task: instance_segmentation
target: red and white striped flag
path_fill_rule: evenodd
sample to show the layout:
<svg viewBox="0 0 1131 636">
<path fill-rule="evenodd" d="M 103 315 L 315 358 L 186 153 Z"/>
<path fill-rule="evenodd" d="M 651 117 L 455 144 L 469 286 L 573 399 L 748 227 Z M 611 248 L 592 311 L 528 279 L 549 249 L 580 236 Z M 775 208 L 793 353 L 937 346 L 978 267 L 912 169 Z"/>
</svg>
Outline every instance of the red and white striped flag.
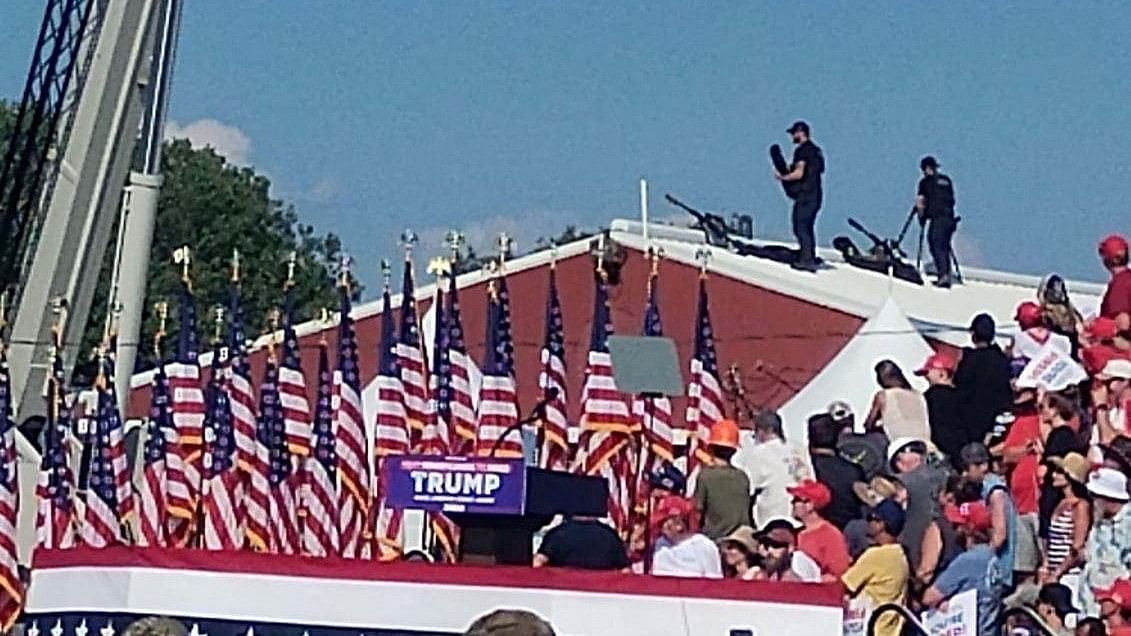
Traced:
<svg viewBox="0 0 1131 636">
<path fill-rule="evenodd" d="M 339 483 L 339 534 L 342 555 L 347 558 L 361 558 L 372 531 L 366 527 L 372 495 L 370 491 L 370 441 L 364 424 L 361 395 L 356 332 L 351 314 L 351 304 L 347 278 L 343 278 L 343 283 L 340 289 L 340 312 L 337 365 L 333 378 L 332 415 L 336 432 L 336 448 Z"/>
<path fill-rule="evenodd" d="M 100 369 L 97 381 L 97 412 L 91 423 L 93 427 L 88 436 L 91 449 L 80 536 L 85 545 L 96 548 L 123 543 L 125 539 L 123 528 L 133 511 L 132 489 L 130 488 L 122 422 L 114 393 L 113 358 L 106 356 L 99 361 Z"/>
<path fill-rule="evenodd" d="M 312 426 L 304 373 L 301 364 L 298 341 L 294 328 L 294 311 L 293 282 L 288 282 L 285 294 L 282 359 L 278 370 L 280 403 L 284 420 L 287 447 L 292 455 L 301 458 L 309 455 L 312 441 Z"/>
<path fill-rule="evenodd" d="M 210 378 L 205 395 L 206 403 L 205 436 L 201 506 L 204 527 L 203 531 L 204 547 L 209 550 L 233 550 L 242 549 L 244 542 L 244 530 L 242 509 L 243 491 L 243 481 L 236 464 L 236 453 L 232 411 L 224 380 L 226 358 L 230 350 L 217 347 L 214 351 Z"/>
<path fill-rule="evenodd" d="M 268 475 L 269 453 L 267 432 L 259 430 L 256 399 L 252 382 L 238 275 L 238 270 L 233 266 L 233 278 L 230 289 L 227 380 L 225 384 L 231 413 L 236 463 L 242 490 L 239 505 L 244 545 L 258 551 L 268 551 L 270 542 L 269 505 L 270 489 Z"/>
<path fill-rule="evenodd" d="M 444 380 L 449 388 L 446 404 L 447 420 L 451 432 L 450 453 L 457 455 L 468 455 L 473 451 L 476 437 L 476 416 L 472 392 L 471 381 L 474 372 L 474 363 L 467 352 L 462 322 L 456 277 L 454 273 L 449 278 L 448 303 L 446 315 L 447 329 L 447 338 L 445 352 L 447 363 L 447 374 Z"/>
<path fill-rule="evenodd" d="M 54 344 L 51 375 L 48 382 L 48 406 L 47 420 L 43 435 L 43 446 L 36 490 L 37 500 L 37 547 L 48 549 L 64 549 L 73 547 L 76 542 L 76 518 L 74 494 L 75 480 L 70 466 L 66 437 L 72 426 L 72 413 L 65 396 L 65 379 L 61 356 L 60 336 L 57 330 L 53 332 Z"/>
<path fill-rule="evenodd" d="M 410 430 L 410 450 L 419 450 L 425 427 L 431 417 L 428 390 L 428 377 L 417 317 L 412 260 L 406 256 L 404 267 L 400 313 L 400 324 L 396 348 L 396 352 L 401 381 L 404 388 L 404 402 Z"/>
<path fill-rule="evenodd" d="M 19 574 L 17 531 L 19 505 L 18 460 L 16 445 L 16 427 L 12 415 L 12 399 L 10 374 L 5 350 L 0 343 L 0 631 L 8 632 L 20 614 L 25 590 Z"/>
<path fill-rule="evenodd" d="M 139 529 L 138 544 L 145 547 L 165 547 L 167 543 L 167 506 L 166 459 L 169 445 L 167 438 L 175 434 L 170 407 L 169 388 L 164 365 L 159 364 L 154 373 L 151 388 L 151 400 L 146 432 L 141 480 L 137 488 L 137 498 L 139 509 Z"/>
<path fill-rule="evenodd" d="M 512 360 L 506 350 L 510 341 L 509 322 L 505 320 L 502 298 L 494 281 L 489 286 L 487 333 L 477 415 L 476 454 L 482 456 L 523 457 L 521 430 L 511 429 L 518 421 L 517 397 Z"/>
<path fill-rule="evenodd" d="M 431 311 L 434 315 L 434 329 L 429 394 L 428 420 L 425 425 L 420 452 L 424 454 L 447 455 L 451 453 L 451 435 L 449 426 L 450 414 L 450 357 L 447 351 L 448 332 L 447 315 L 444 305 L 444 296 L 441 283 L 437 280 L 436 291 Z"/>
<path fill-rule="evenodd" d="M 381 463 L 385 457 L 407 454 L 410 448 L 410 434 L 405 404 L 405 392 L 397 366 L 396 343 L 389 290 L 386 284 L 383 300 L 381 343 L 377 381 L 377 399 L 375 437 L 375 450 L 377 461 L 377 486 L 374 490 L 375 499 L 373 512 L 376 546 L 375 555 L 382 560 L 392 560 L 400 557 L 402 549 L 400 534 L 403 513 L 386 505 L 385 488 L 381 474 Z"/>
<path fill-rule="evenodd" d="M 337 457 L 331 404 L 333 392 L 333 383 L 329 366 L 328 345 L 324 340 L 319 347 L 318 390 L 313 427 L 314 437 L 311 455 L 305 459 L 305 479 L 302 510 L 304 514 L 302 526 L 304 552 L 309 555 L 322 557 L 338 555 L 340 551 L 339 528 L 339 504 L 337 484 Z"/>
<path fill-rule="evenodd" d="M 296 554 L 299 543 L 297 512 L 297 491 L 295 461 L 288 447 L 283 413 L 278 387 L 278 368 L 272 351 L 265 369 L 265 377 L 260 389 L 260 431 L 266 436 L 267 470 L 268 549 L 273 553 L 286 554 Z"/>
<path fill-rule="evenodd" d="M 708 451 L 708 441 L 711 427 L 725 416 L 723 396 L 718 374 L 718 366 L 713 329 L 710 318 L 706 285 L 706 275 L 702 273 L 699 285 L 698 306 L 695 330 L 695 346 L 690 365 L 691 377 L 688 389 L 688 404 L 686 418 L 689 434 L 688 472 L 689 478 L 695 474 L 699 465 L 710 461 L 711 457 Z"/>
<path fill-rule="evenodd" d="M 628 456 L 632 422 L 623 394 L 616 387 L 608 344 L 608 337 L 613 331 L 608 303 L 607 286 L 603 272 L 599 272 L 600 277 L 597 282 L 586 379 L 581 398 L 582 402 L 580 453 L 579 464 L 584 474 L 604 476 L 609 486 L 609 516 L 622 534 L 628 531 L 628 516 L 629 508 L 628 477 L 631 472 L 631 463 Z"/>
<path fill-rule="evenodd" d="M 545 339 L 541 354 L 542 366 L 539 382 L 544 397 L 547 401 L 543 425 L 544 437 L 541 464 L 544 468 L 552 470 L 567 470 L 569 463 L 569 430 L 566 409 L 567 405 L 564 328 L 561 304 L 556 282 L 556 267 L 551 265 L 549 277 L 549 288 L 546 312 Z"/>
<path fill-rule="evenodd" d="M 674 444 L 672 428 L 672 408 L 670 400 L 666 396 L 647 399 L 633 399 L 633 413 L 640 425 L 645 442 L 642 479 L 645 479 L 665 462 L 670 463 L 674 461 Z M 648 298 L 645 310 L 643 334 L 646 337 L 663 337 L 663 332 L 658 303 L 658 271 L 654 265 L 648 284 Z M 637 483 L 637 493 L 642 494 L 647 490 Z"/>
<path fill-rule="evenodd" d="M 177 352 L 173 361 L 166 366 L 166 374 L 169 380 L 174 433 L 168 444 L 169 452 L 166 458 L 166 475 L 168 502 L 168 543 L 174 546 L 185 546 L 194 534 L 200 482 L 200 467 L 205 407 L 198 361 L 197 314 L 194 297 L 187 277 L 182 279 L 179 307 L 179 332 Z"/>
</svg>

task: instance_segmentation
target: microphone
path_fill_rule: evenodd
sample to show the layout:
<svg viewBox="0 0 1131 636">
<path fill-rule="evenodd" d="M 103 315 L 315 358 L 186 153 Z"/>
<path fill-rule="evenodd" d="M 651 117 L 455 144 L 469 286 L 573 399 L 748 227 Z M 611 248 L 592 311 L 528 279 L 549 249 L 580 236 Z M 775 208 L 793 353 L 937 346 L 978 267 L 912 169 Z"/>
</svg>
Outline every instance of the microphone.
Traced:
<svg viewBox="0 0 1131 636">
<path fill-rule="evenodd" d="M 549 403 L 557 398 L 560 393 L 556 387 L 549 387 L 545 392 L 543 397 L 532 409 L 529 416 L 519 420 L 506 429 L 493 444 L 489 456 L 494 458 L 502 442 L 510 435 L 525 425 L 544 418 Z"/>
</svg>

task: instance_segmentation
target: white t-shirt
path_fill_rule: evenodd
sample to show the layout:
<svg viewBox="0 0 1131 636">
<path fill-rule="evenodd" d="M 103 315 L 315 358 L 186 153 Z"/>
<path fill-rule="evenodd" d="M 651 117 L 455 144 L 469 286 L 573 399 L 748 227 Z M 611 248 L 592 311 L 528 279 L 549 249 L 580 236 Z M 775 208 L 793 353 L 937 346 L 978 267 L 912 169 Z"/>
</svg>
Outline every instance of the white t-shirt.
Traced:
<svg viewBox="0 0 1131 636">
<path fill-rule="evenodd" d="M 1071 355 L 1072 345 L 1068 337 L 1042 328 L 1032 328 L 1019 334 L 1014 338 L 1012 350 L 1014 357 L 1023 357 L 1031 360 L 1037 358 L 1045 346 L 1049 345 L 1067 355 Z"/>
<path fill-rule="evenodd" d="M 717 545 L 702 534 L 695 534 L 677 544 L 661 548 L 655 554 L 653 560 L 653 575 L 691 578 L 707 578 L 718 579 L 723 577 L 719 549 Z"/>
<path fill-rule="evenodd" d="M 739 467 L 747 473 L 750 481 L 752 495 L 760 490 L 753 509 L 753 519 L 756 529 L 760 529 L 768 521 L 776 517 L 792 517 L 791 500 L 786 489 L 811 476 L 808 463 L 803 455 L 779 437 L 757 445 L 737 459 L 742 462 Z"/>
</svg>

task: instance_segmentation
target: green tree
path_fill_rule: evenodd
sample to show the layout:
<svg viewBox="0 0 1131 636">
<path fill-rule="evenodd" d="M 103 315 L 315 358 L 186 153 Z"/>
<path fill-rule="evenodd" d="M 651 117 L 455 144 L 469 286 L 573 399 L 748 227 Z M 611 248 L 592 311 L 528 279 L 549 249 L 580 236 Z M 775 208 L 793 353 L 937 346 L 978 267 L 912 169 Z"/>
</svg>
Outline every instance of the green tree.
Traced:
<svg viewBox="0 0 1131 636">
<path fill-rule="evenodd" d="M 150 258 L 139 369 L 153 365 L 152 337 L 158 327 L 153 304 L 162 300 L 169 302 L 170 314 L 166 351 L 176 342 L 178 326 L 176 321 L 181 271 L 172 261 L 173 250 L 188 244 L 192 255 L 191 276 L 198 309 L 202 349 L 212 343 L 212 306 L 227 304 L 232 250 L 240 251 L 242 299 L 248 336 L 264 332 L 270 311 L 281 304 L 289 254 L 297 253 L 294 294 L 297 321 L 317 317 L 322 308 L 335 309 L 338 303 L 334 282 L 341 256 L 341 240 L 333 234 L 318 235 L 313 227 L 299 222 L 295 207 L 270 196 L 270 180 L 247 167 L 232 166 L 210 148 L 194 149 L 187 140 L 176 140 L 165 144 L 163 163 L 164 182 L 161 191 Z M 106 319 L 114 246 L 107 253 L 84 339 L 84 351 L 93 351 L 102 338 Z M 91 380 L 93 364 L 76 365 L 76 385 Z M 355 279 L 352 286 L 354 299 L 360 298 L 360 288 Z"/>
</svg>

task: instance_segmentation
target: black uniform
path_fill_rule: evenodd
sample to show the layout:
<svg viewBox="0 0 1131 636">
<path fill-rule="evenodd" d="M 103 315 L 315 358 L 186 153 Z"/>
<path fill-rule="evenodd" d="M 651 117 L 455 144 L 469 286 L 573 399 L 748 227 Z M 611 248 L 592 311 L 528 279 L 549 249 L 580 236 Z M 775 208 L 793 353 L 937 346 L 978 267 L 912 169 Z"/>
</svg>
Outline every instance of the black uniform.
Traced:
<svg viewBox="0 0 1131 636">
<path fill-rule="evenodd" d="M 792 210 L 792 228 L 799 245 L 799 266 L 816 268 L 817 263 L 815 229 L 816 218 L 822 204 L 823 195 L 821 179 L 825 168 L 825 161 L 821 149 L 811 141 L 807 140 L 796 147 L 793 157 L 793 166 L 803 161 L 805 165 L 803 177 L 797 182 L 799 186 Z"/>
<path fill-rule="evenodd" d="M 957 226 L 954 212 L 955 200 L 954 190 L 951 178 L 937 172 L 933 175 L 923 176 L 918 185 L 918 194 L 925 199 L 924 219 L 930 223 L 927 233 L 927 239 L 939 282 L 950 284 L 952 252 L 951 242 Z"/>
</svg>

